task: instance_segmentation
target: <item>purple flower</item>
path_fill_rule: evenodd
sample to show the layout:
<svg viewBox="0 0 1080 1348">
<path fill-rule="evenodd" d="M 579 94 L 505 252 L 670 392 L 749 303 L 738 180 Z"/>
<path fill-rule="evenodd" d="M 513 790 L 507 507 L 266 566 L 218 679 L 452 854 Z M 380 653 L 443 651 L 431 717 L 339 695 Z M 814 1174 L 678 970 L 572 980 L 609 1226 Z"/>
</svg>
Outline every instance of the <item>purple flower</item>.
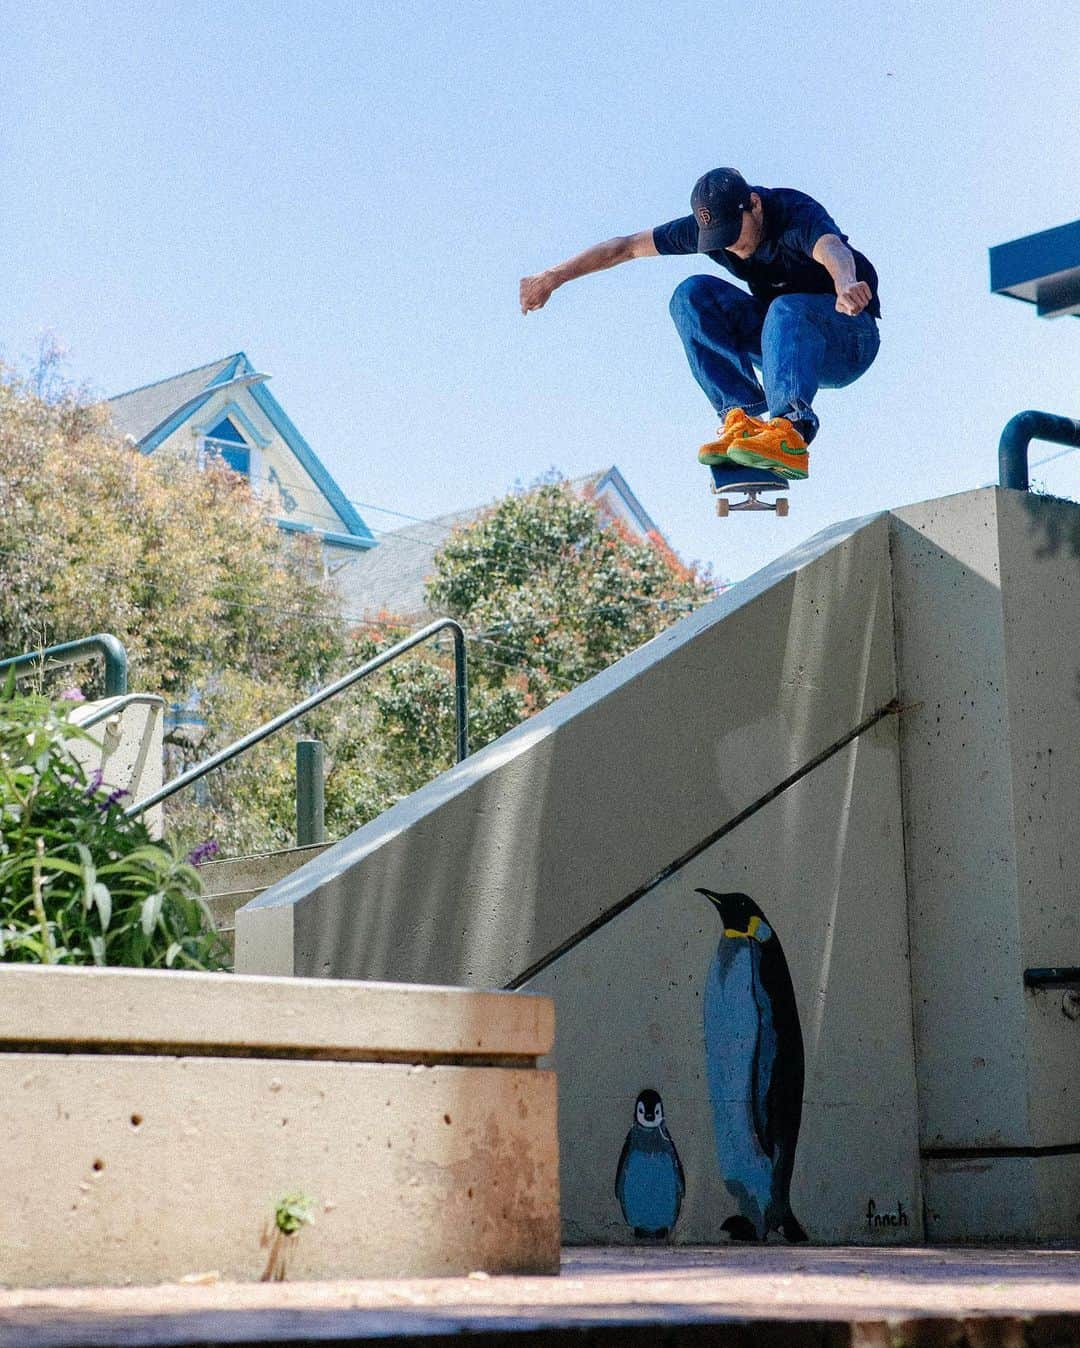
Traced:
<svg viewBox="0 0 1080 1348">
<path fill-rule="evenodd" d="M 95 794 L 102 785 L 103 777 L 103 773 L 101 769 L 97 767 L 91 775 L 83 792 L 83 796 L 91 796 Z"/>
<path fill-rule="evenodd" d="M 59 700 L 74 702 L 84 702 L 86 699 L 81 689 L 77 687 L 71 687 L 60 693 Z"/>
<path fill-rule="evenodd" d="M 220 850 L 220 843 L 214 838 L 209 838 L 199 844 L 188 853 L 185 859 L 191 865 L 198 866 L 212 859 Z"/>
<path fill-rule="evenodd" d="M 114 788 L 103 801 L 98 802 L 98 808 L 104 812 L 116 804 L 124 797 L 130 794 L 126 789 L 120 788 Z"/>
</svg>

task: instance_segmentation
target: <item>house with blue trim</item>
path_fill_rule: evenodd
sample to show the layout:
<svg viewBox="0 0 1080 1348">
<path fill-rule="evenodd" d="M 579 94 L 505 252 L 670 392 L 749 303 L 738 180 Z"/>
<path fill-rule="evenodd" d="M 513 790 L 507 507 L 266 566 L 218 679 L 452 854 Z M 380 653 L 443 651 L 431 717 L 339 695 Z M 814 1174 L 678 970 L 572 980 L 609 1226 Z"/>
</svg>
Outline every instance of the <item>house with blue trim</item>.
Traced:
<svg viewBox="0 0 1080 1348">
<path fill-rule="evenodd" d="M 286 531 L 312 533 L 320 539 L 328 566 L 351 559 L 375 546 L 376 538 L 266 385 L 269 377 L 257 370 L 242 351 L 214 362 L 110 398 L 105 402 L 114 427 L 143 453 L 176 452 L 204 463 L 216 458 L 249 479 L 256 492 L 274 501 L 277 524 Z"/>
<path fill-rule="evenodd" d="M 402 619 L 424 622 L 432 616 L 424 596 L 425 581 L 434 570 L 434 557 L 454 528 L 480 517 L 488 507 L 476 507 L 386 532 L 378 541 L 266 385 L 269 376 L 258 371 L 242 351 L 230 356 L 108 399 L 106 405 L 114 426 L 143 453 L 175 452 L 205 463 L 218 459 L 249 479 L 255 491 L 274 502 L 276 523 L 285 531 L 312 533 L 321 541 L 328 571 L 332 573 L 347 617 L 361 621 L 388 612 Z M 603 520 L 616 521 L 637 540 L 662 536 L 616 466 L 572 481 L 573 489 L 595 502 Z"/>
</svg>

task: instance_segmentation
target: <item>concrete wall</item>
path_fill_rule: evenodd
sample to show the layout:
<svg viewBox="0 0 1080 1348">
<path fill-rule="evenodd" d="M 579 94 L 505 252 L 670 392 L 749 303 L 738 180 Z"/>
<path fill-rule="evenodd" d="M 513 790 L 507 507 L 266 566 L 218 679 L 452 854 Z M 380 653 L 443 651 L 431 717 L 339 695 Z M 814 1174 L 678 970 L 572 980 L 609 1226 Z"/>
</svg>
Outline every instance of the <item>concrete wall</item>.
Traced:
<svg viewBox="0 0 1080 1348">
<path fill-rule="evenodd" d="M 78 705 L 71 714 L 71 721 L 81 725 L 104 712 L 116 711 L 89 728 L 90 740 L 72 739 L 69 743 L 70 751 L 90 775 L 100 768 L 104 787 L 128 791 L 124 804 L 130 804 L 146 797 L 161 787 L 163 779 L 163 699 L 147 694 L 137 701 L 129 701 L 124 697 L 115 697 Z M 162 808 L 158 806 L 146 812 L 143 817 L 153 837 L 160 837 L 162 829 Z"/>
<path fill-rule="evenodd" d="M 1080 964 L 1080 835 L 1071 818 L 1080 789 L 1080 507 L 990 488 L 835 527 L 797 549 L 305 866 L 237 913 L 239 968 L 496 985 L 525 980 L 557 1000 L 566 1234 L 581 1241 L 631 1238 L 613 1190 L 614 1169 L 642 1090 L 660 1093 L 687 1185 L 674 1239 L 714 1240 L 727 1226 L 739 1182 L 724 1151 L 737 1146 L 717 1108 L 717 1066 L 700 987 L 737 928 L 720 939 L 694 888 L 747 892 L 785 953 L 806 1061 L 791 1206 L 813 1239 L 905 1240 L 927 1238 L 1057 1240 L 1080 1237 L 1076 1155 L 1080 1137 L 1080 1028 L 1073 999 L 1023 990 L 1024 968 Z M 705 847 L 718 829 L 818 755 L 820 763 L 733 832 Z M 837 742 L 895 698 L 901 710 L 843 749 Z M 742 1083 L 728 1101 L 760 1123 L 756 1087 Z M 759 1001 L 757 1030 L 772 1033 Z"/>
<path fill-rule="evenodd" d="M 827 748 L 895 695 L 886 521 L 884 517 L 826 532 L 742 586 L 733 589 L 330 849 L 237 913 L 237 969 L 499 986 L 524 973 L 781 780 Z"/>
<path fill-rule="evenodd" d="M 1075 504 L 1008 491 L 981 491 L 897 511 L 893 547 L 901 695 L 908 708 L 901 719 L 911 942 L 922 1144 L 927 1157 L 928 1234 L 939 1239 L 1073 1240 L 1080 1232 L 1080 1176 L 1076 1156 L 1046 1154 L 1080 1144 L 1080 1025 L 1065 994 L 1024 992 L 1025 968 L 1080 965 L 1080 834 L 1075 825 L 1075 802 L 1080 791 L 1080 509 Z"/>
<path fill-rule="evenodd" d="M 714 1243 L 725 1238 L 724 1223 L 739 1209 L 724 1181 L 730 1162 L 717 1138 L 708 1085 L 704 1003 L 709 960 L 723 939 L 716 911 L 695 889 L 742 890 L 754 897 L 783 944 L 796 995 L 805 1053 L 805 1085 L 791 1192 L 792 1209 L 814 1242 L 912 1242 L 923 1235 L 896 725 L 886 720 L 526 984 L 556 1002 L 559 1032 L 551 1062 L 559 1075 L 564 1238 L 572 1242 L 619 1243 L 634 1240 L 615 1195 L 616 1166 L 642 1089 L 657 1090 L 686 1175 L 686 1195 L 673 1238 L 680 1243 Z M 897 1216 L 896 1226 L 867 1224 L 871 1202 L 877 1214 Z M 822 821 L 844 818 L 846 827 L 826 837 Z"/>
</svg>

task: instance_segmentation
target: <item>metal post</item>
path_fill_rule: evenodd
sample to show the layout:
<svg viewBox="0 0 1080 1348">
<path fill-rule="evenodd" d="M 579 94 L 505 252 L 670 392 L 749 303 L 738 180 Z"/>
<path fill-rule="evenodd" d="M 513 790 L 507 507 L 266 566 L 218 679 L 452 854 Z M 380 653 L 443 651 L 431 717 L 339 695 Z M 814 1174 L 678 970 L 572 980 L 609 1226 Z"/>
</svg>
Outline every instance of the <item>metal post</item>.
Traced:
<svg viewBox="0 0 1080 1348">
<path fill-rule="evenodd" d="M 296 840 L 299 847 L 325 842 L 324 749 L 321 741 L 310 739 L 296 741 Z"/>
<path fill-rule="evenodd" d="M 452 631 L 454 646 L 456 730 L 456 741 L 457 761 L 460 762 L 469 756 L 468 737 L 468 685 L 467 662 L 464 633 L 459 625 L 454 624 Z"/>
</svg>

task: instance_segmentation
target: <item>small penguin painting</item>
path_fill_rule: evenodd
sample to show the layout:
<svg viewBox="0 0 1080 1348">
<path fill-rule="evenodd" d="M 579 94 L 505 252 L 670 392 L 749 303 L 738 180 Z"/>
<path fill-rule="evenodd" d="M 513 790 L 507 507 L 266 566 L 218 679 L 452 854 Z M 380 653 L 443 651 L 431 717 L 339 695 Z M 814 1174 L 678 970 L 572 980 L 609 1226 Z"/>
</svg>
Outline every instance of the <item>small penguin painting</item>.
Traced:
<svg viewBox="0 0 1080 1348">
<path fill-rule="evenodd" d="M 719 913 L 721 936 L 708 970 L 704 996 L 704 1029 L 707 1071 L 718 1158 L 725 1184 L 739 1211 L 722 1225 L 735 1240 L 763 1241 L 774 1230 L 793 1242 L 808 1239 L 790 1205 L 790 1186 L 801 1119 L 805 1068 L 802 1034 L 791 978 L 779 938 L 759 907 L 746 894 L 697 889 Z"/>
<path fill-rule="evenodd" d="M 662 1099 L 655 1090 L 646 1089 L 639 1094 L 636 1101 L 634 1121 L 626 1137 L 617 1166 L 615 1190 L 625 1220 L 637 1237 L 661 1239 L 669 1235 L 677 1221 L 685 1192 L 685 1180 L 682 1165 L 673 1141 L 665 1123 Z"/>
</svg>

